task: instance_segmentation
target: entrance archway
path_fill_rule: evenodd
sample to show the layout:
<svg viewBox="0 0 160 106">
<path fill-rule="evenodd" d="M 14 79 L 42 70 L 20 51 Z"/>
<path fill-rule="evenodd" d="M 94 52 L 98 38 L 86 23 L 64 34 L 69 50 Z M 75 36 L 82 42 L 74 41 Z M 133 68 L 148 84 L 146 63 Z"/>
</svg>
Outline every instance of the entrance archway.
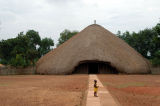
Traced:
<svg viewBox="0 0 160 106">
<path fill-rule="evenodd" d="M 112 67 L 110 62 L 96 61 L 83 61 L 79 63 L 77 67 L 76 65 L 74 72 L 73 70 L 73 73 L 88 74 L 118 74 L 118 70 L 117 72 L 116 68 Z"/>
<path fill-rule="evenodd" d="M 99 73 L 99 69 L 97 68 L 99 68 L 97 63 L 88 63 L 88 73 L 91 74 L 98 74 Z"/>
</svg>

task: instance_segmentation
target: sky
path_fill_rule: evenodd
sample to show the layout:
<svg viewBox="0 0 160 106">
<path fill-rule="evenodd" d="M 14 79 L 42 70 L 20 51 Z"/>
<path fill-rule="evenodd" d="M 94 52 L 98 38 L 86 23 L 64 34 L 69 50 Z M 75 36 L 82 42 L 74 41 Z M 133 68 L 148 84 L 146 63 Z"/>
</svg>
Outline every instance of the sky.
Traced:
<svg viewBox="0 0 160 106">
<path fill-rule="evenodd" d="M 56 44 L 60 34 L 65 29 L 81 31 L 82 30 L 89 25 L 93 24 L 95 19 L 98 25 L 100 25 L 112 32 L 115 33 L 119 30 L 123 32 L 127 30 L 132 32 L 132 30 L 136 32 L 145 28 L 151 28 L 157 24 L 160 20 L 160 0 L 0 0 L 0 40 L 4 39 L 13 38 L 17 36 L 22 31 L 26 32 L 28 30 L 32 29 L 38 31 L 42 39 L 43 38 L 48 37 L 53 39 Z"/>
</svg>

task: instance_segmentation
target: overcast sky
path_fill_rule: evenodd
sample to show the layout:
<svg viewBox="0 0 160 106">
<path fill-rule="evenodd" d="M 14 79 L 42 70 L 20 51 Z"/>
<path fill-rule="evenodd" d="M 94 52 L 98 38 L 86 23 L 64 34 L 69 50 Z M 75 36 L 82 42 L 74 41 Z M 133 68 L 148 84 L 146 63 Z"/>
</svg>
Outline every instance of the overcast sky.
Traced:
<svg viewBox="0 0 160 106">
<path fill-rule="evenodd" d="M 39 32 L 39 33 L 42 38 L 47 37 L 51 37 L 56 43 L 60 33 L 65 29 L 76 30 L 80 31 L 89 25 L 92 24 L 95 19 L 97 20 L 97 24 L 99 24 L 114 33 L 117 33 L 118 30 L 125 32 L 126 30 L 131 31 L 138 31 L 145 28 L 150 28 L 154 26 L 159 22 L 160 18 L 160 0 L 0 0 L 0 39 L 6 39 L 16 37 L 19 32 L 23 31 L 25 32 L 30 29 L 33 29 Z"/>
</svg>

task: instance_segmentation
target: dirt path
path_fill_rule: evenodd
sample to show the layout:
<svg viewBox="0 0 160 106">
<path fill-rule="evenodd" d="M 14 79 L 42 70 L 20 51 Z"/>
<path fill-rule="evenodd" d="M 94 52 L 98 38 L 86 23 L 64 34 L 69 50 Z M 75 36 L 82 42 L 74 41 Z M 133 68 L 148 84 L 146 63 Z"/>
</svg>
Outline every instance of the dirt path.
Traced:
<svg viewBox="0 0 160 106">
<path fill-rule="evenodd" d="M 86 106 L 118 106 L 111 95 L 110 94 L 108 90 L 103 86 L 101 82 L 98 78 L 97 75 L 89 75 L 89 84 L 87 98 Z M 99 87 L 98 92 L 98 97 L 94 97 L 93 94 L 94 91 L 93 90 L 94 80 L 97 80 L 97 83 Z"/>
</svg>

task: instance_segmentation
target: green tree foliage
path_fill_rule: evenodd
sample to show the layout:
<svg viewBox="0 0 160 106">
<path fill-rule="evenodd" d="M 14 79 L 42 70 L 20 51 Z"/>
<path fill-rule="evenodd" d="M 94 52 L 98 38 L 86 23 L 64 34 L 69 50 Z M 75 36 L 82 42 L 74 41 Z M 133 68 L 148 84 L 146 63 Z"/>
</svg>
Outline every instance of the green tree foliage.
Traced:
<svg viewBox="0 0 160 106">
<path fill-rule="evenodd" d="M 131 33 L 128 31 L 127 31 L 123 33 L 122 34 L 119 30 L 117 34 L 119 38 L 123 39 L 125 41 L 131 46 L 135 49 L 145 57 L 149 59 L 154 63 L 152 64 L 156 64 L 157 66 L 157 63 L 160 64 L 158 63 L 160 59 L 159 57 L 160 43 L 160 24 L 157 24 L 156 26 L 150 29 L 147 28 L 147 29 L 142 30 L 137 33 L 133 32 Z M 153 60 L 155 61 L 152 61 Z"/>
<path fill-rule="evenodd" d="M 40 54 L 41 56 L 47 53 L 51 50 L 51 46 L 54 46 L 54 43 L 52 39 L 50 38 L 45 38 L 41 40 L 40 49 L 39 47 Z"/>
<path fill-rule="evenodd" d="M 156 35 L 153 39 L 153 43 L 156 44 L 153 46 L 159 50 L 160 50 L 160 23 L 158 23 L 153 29 L 157 34 Z"/>
<path fill-rule="evenodd" d="M 6 40 L 1 40 L 0 43 L 0 56 L 1 60 L 0 62 L 3 64 L 9 64 L 15 66 L 23 66 L 34 65 L 36 60 L 42 56 L 44 54 L 50 51 L 51 50 L 50 46 L 54 46 L 53 40 L 49 38 L 46 38 L 42 40 L 41 39 L 38 32 L 37 32 L 33 30 L 30 30 L 25 33 L 27 34 L 25 34 L 22 32 L 20 32 L 16 38 L 14 38 Z"/>
<path fill-rule="evenodd" d="M 155 55 L 153 59 L 151 60 L 152 64 L 156 66 L 160 65 L 160 50 L 159 50 L 153 55 Z"/>
<path fill-rule="evenodd" d="M 154 51 L 155 51 L 153 55 L 152 63 L 155 65 L 160 65 L 160 23 L 158 23 L 153 29 L 157 34 L 156 35 L 153 39 L 154 49 L 155 47 Z"/>
<path fill-rule="evenodd" d="M 33 47 L 35 50 L 36 48 L 37 47 L 35 46 L 40 45 L 41 41 L 41 39 L 38 32 L 37 32 L 33 30 L 29 30 L 26 34 L 26 35 L 29 39 L 30 43 L 29 41 L 29 45 Z"/>
<path fill-rule="evenodd" d="M 12 57 L 9 63 L 10 65 L 15 66 L 23 66 L 23 67 L 27 66 L 26 60 L 24 58 L 21 54 L 17 54 L 16 57 Z"/>
<path fill-rule="evenodd" d="M 61 33 L 60 34 L 60 39 L 59 37 L 57 46 L 61 45 L 62 44 L 73 36 L 77 34 L 79 32 L 77 31 L 71 31 L 66 29 Z"/>
</svg>

